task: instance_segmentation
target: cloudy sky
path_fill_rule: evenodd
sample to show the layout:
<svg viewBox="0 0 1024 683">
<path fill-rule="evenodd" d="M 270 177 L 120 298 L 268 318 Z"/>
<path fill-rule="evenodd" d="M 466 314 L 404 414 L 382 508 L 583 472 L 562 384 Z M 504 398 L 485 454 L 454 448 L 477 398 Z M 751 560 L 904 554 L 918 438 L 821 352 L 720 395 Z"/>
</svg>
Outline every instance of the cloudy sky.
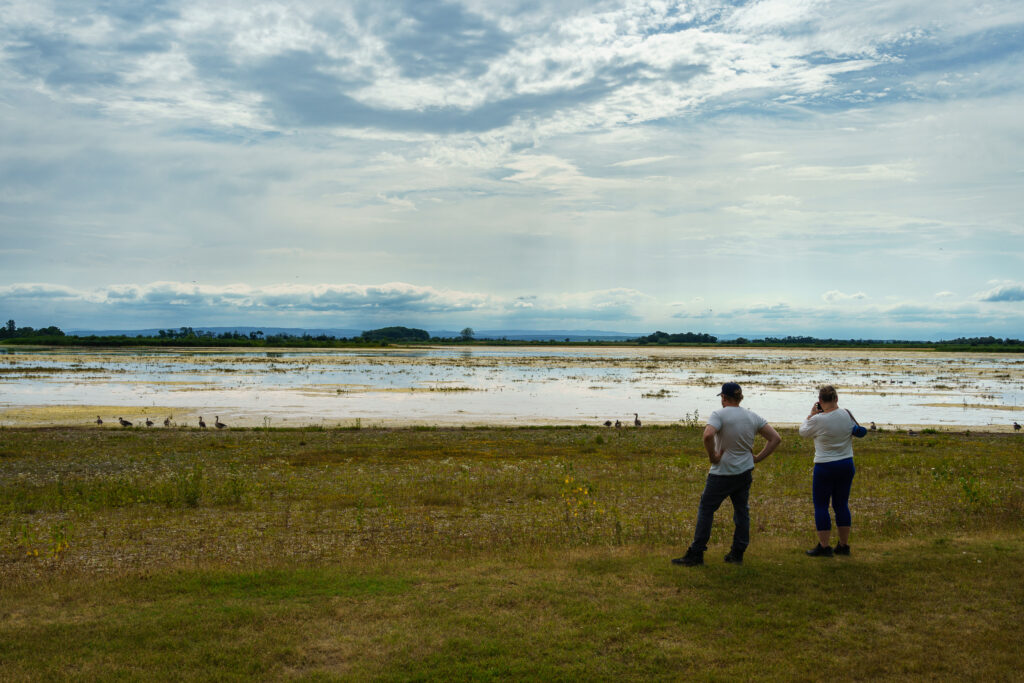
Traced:
<svg viewBox="0 0 1024 683">
<path fill-rule="evenodd" d="M 0 0 L 0 316 L 23 325 L 97 329 L 199 325 L 245 325 L 366 328 L 400 323 L 430 329 L 582 329 L 936 339 L 965 335 L 1024 336 L 1024 5 L 1019 1 L 870 0 L 656 1 L 531 0 L 385 1 Z"/>
</svg>

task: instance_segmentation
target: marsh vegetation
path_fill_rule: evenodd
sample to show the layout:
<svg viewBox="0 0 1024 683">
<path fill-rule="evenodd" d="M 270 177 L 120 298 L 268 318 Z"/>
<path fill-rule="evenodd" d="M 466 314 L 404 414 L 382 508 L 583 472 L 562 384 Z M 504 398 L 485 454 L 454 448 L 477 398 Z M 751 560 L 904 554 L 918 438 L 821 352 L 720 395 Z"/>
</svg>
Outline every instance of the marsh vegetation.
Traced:
<svg viewBox="0 0 1024 683">
<path fill-rule="evenodd" d="M 859 668 L 850 678 L 884 676 L 1005 678 L 1020 667 L 1018 610 L 1024 599 L 1024 439 L 1015 434 L 875 433 L 857 444 L 854 557 L 826 562 L 808 560 L 801 552 L 814 538 L 808 495 L 811 445 L 785 429 L 783 447 L 757 470 L 752 494 L 753 544 L 742 568 L 714 562 L 731 533 L 727 514 L 718 515 L 708 567 L 688 572 L 667 563 L 687 545 L 707 466 L 700 444 L 700 422 L 693 425 L 620 430 L 589 428 L 235 429 L 212 433 L 195 430 L 0 429 L 0 677 L 126 676 L 243 678 L 252 676 L 437 677 L 665 676 L 670 670 L 707 678 L 814 677 L 838 638 Z"/>
</svg>

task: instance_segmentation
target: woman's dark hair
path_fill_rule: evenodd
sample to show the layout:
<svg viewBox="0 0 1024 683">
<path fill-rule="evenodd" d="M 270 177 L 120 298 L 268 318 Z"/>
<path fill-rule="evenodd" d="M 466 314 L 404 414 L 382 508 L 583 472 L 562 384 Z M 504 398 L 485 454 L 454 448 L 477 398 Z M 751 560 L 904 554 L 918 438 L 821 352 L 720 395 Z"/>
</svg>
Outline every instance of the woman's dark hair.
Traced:
<svg viewBox="0 0 1024 683">
<path fill-rule="evenodd" d="M 819 401 L 832 402 L 836 402 L 838 399 L 837 390 L 831 385 L 826 385 L 819 388 Z"/>
</svg>

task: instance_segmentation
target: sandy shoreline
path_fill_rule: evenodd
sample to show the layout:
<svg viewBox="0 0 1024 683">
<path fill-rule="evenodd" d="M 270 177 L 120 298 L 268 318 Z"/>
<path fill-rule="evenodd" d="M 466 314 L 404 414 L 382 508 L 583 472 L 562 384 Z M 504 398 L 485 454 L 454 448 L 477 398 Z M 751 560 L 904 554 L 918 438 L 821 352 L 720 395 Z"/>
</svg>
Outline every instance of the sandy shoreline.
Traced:
<svg viewBox="0 0 1024 683">
<path fill-rule="evenodd" d="M 483 419 L 456 415 L 425 419 L 377 417 L 373 418 L 352 417 L 326 418 L 296 416 L 230 415 L 190 409 L 152 407 L 141 412 L 137 406 L 95 406 L 64 405 L 60 406 L 25 406 L 0 409 L 0 427 L 16 428 L 76 427 L 102 429 L 127 429 L 119 425 L 118 416 L 133 423 L 130 429 L 164 429 L 163 420 L 170 417 L 172 429 L 199 429 L 198 418 L 203 417 L 210 431 L 215 431 L 214 422 L 218 417 L 231 428 L 368 428 L 402 429 L 419 427 L 440 428 L 587 426 L 605 428 L 602 421 L 575 421 L 559 418 L 525 415 L 504 419 Z M 878 424 L 879 428 L 889 431 L 932 429 L 952 433 L 969 431 L 992 433 L 1014 432 L 1012 422 L 1005 425 L 893 424 Z M 646 420 L 645 426 L 682 426 L 683 420 Z M 773 425 L 782 428 L 796 428 L 800 422 L 772 421 Z M 623 430 L 634 429 L 632 423 L 623 421 Z M 155 424 L 148 428 L 145 424 L 147 417 Z M 95 423 L 96 417 L 104 419 L 102 426 Z"/>
</svg>

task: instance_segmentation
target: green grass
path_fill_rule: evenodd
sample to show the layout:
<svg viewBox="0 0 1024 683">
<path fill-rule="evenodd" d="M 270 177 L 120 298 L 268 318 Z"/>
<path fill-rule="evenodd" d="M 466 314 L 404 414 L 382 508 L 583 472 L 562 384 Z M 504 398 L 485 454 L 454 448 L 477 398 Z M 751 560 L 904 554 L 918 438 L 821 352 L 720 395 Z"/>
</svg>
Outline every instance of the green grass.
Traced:
<svg viewBox="0 0 1024 683">
<path fill-rule="evenodd" d="M 728 504 L 719 512 L 705 568 L 678 568 L 668 562 L 688 545 L 706 469 L 698 428 L 609 430 L 591 428 L 344 430 L 194 430 L 0 429 L 0 680 L 77 679 L 524 679 L 543 680 L 647 678 L 746 679 L 1015 678 L 1024 664 L 1018 645 L 1024 635 L 1024 439 L 1014 434 L 875 434 L 857 442 L 852 558 L 810 559 L 802 551 L 815 543 L 809 489 L 812 444 L 785 430 L 782 448 L 756 470 L 752 493 L 753 543 L 741 568 L 722 563 L 732 529 Z"/>
</svg>

